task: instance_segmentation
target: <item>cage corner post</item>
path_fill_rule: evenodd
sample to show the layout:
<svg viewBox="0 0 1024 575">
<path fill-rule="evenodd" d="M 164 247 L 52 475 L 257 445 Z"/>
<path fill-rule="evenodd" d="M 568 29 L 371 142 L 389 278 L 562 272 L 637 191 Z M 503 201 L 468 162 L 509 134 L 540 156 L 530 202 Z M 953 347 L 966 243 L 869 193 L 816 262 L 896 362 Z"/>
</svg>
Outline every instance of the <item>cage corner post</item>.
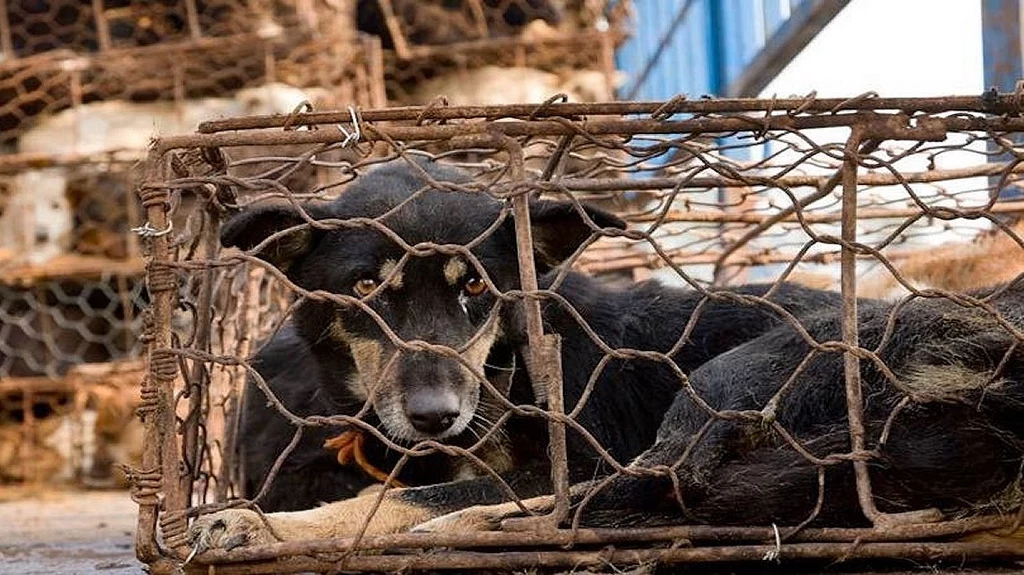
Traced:
<svg viewBox="0 0 1024 575">
<path fill-rule="evenodd" d="M 184 547 L 185 517 L 181 512 L 187 507 L 187 495 L 183 488 L 185 477 L 181 477 L 175 429 L 175 414 L 173 406 L 173 385 L 178 372 L 177 358 L 171 350 L 171 315 L 176 302 L 176 279 L 171 263 L 171 249 L 167 235 L 154 235 L 150 243 L 150 258 L 147 264 L 147 288 L 151 297 L 151 305 L 143 339 L 147 346 L 148 366 L 142 382 L 141 399 L 138 412 L 144 422 L 144 447 L 141 471 L 133 472 L 133 498 L 140 504 L 136 539 L 136 553 L 139 559 L 160 573 L 169 561 L 164 548 L 157 540 L 158 527 L 163 533 L 164 544 L 180 554 Z M 137 191 L 149 226 L 158 230 L 168 229 L 169 221 L 166 181 L 170 167 L 166 155 L 167 149 L 158 142 L 149 149 L 144 179 Z M 168 521 L 168 512 L 175 512 L 176 521 Z"/>
<path fill-rule="evenodd" d="M 856 352 L 859 346 L 859 329 L 857 305 L 856 251 L 854 245 L 857 239 L 857 206 L 858 170 L 860 159 L 860 145 L 863 138 L 863 127 L 856 125 L 852 126 L 844 148 L 841 180 L 842 184 L 841 203 L 841 252 L 840 285 L 842 301 L 841 308 L 841 334 L 844 347 L 843 356 L 844 379 L 851 450 L 859 504 L 866 518 L 876 525 L 880 515 L 874 503 L 867 462 L 858 456 L 865 453 L 865 433 L 859 357 Z"/>
</svg>

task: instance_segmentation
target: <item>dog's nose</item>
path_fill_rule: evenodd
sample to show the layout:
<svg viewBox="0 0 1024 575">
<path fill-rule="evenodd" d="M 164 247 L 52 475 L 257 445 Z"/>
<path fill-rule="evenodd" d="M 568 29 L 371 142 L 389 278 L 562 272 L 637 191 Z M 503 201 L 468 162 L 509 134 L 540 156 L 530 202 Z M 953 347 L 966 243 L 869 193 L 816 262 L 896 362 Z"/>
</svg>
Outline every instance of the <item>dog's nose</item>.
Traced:
<svg viewBox="0 0 1024 575">
<path fill-rule="evenodd" d="M 405 409 L 407 417 L 415 429 L 423 433 L 435 435 L 443 432 L 452 426 L 459 414 L 459 401 L 457 395 L 449 391 L 424 390 L 411 393 L 407 400 Z"/>
<path fill-rule="evenodd" d="M 35 241 L 37 244 L 46 243 L 49 239 L 49 233 L 45 230 L 37 230 L 35 233 Z"/>
</svg>

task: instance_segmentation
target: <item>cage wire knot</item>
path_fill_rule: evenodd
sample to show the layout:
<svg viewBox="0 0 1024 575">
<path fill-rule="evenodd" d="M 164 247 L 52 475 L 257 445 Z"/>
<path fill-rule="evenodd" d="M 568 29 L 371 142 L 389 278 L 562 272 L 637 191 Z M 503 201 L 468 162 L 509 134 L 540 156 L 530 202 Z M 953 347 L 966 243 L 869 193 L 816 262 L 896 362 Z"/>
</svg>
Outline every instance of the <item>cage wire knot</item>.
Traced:
<svg viewBox="0 0 1024 575">
<path fill-rule="evenodd" d="M 182 567 L 189 565 L 194 558 L 201 553 L 202 553 L 209 549 L 210 545 L 209 540 L 211 535 L 207 534 L 203 534 L 197 538 L 191 547 L 190 551 L 182 563 Z"/>
<path fill-rule="evenodd" d="M 358 142 L 361 138 L 361 130 L 356 112 L 354 107 L 350 105 L 348 107 L 354 132 L 349 132 L 342 124 L 337 124 L 337 128 L 346 136 L 345 140 L 341 143 L 342 148 L 347 147 L 354 142 Z"/>
<path fill-rule="evenodd" d="M 765 561 L 774 561 L 778 563 L 781 562 L 781 539 L 778 527 L 774 522 L 772 526 L 775 542 L 775 546 L 767 551 L 761 559 Z"/>
<path fill-rule="evenodd" d="M 142 237 L 148 237 L 153 238 L 163 236 L 169 234 L 173 229 L 173 221 L 169 220 L 166 228 L 162 230 L 157 229 L 147 220 L 142 226 L 131 228 L 130 231 Z"/>
</svg>

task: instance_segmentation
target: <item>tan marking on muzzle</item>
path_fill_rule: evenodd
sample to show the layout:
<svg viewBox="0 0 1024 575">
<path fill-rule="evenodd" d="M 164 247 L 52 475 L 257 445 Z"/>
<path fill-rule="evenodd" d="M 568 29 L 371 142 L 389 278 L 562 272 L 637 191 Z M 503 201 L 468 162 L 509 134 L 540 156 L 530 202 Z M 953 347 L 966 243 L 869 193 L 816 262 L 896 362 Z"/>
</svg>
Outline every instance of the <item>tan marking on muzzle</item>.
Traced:
<svg viewBox="0 0 1024 575">
<path fill-rule="evenodd" d="M 388 259 L 384 261 L 379 270 L 379 276 L 382 282 L 387 282 L 389 287 L 393 289 L 398 289 L 404 286 L 404 276 L 401 270 L 398 270 L 398 262 L 392 259 Z"/>
<path fill-rule="evenodd" d="M 371 390 L 376 386 L 381 374 L 383 359 L 383 350 L 381 344 L 373 340 L 357 338 L 348 342 L 356 366 L 358 385 L 361 391 L 360 396 L 363 400 L 369 397 Z M 380 393 L 380 389 L 375 392 Z"/>
<path fill-rule="evenodd" d="M 469 365 L 482 371 L 487 358 L 497 338 L 499 330 L 499 321 L 491 321 L 480 328 L 480 332 L 476 339 L 461 355 Z"/>
<path fill-rule="evenodd" d="M 457 257 L 452 257 L 445 265 L 443 271 L 446 281 L 451 285 L 456 285 L 463 277 L 467 271 L 467 264 L 461 259 Z"/>
<path fill-rule="evenodd" d="M 341 319 L 336 317 L 330 326 L 330 335 L 333 340 L 344 344 L 349 347 L 356 368 L 355 372 L 345 383 L 352 394 L 358 398 L 364 401 L 370 396 L 370 391 L 377 381 L 381 372 L 383 360 L 383 350 L 381 344 L 373 340 L 358 337 L 344 329 Z"/>
</svg>

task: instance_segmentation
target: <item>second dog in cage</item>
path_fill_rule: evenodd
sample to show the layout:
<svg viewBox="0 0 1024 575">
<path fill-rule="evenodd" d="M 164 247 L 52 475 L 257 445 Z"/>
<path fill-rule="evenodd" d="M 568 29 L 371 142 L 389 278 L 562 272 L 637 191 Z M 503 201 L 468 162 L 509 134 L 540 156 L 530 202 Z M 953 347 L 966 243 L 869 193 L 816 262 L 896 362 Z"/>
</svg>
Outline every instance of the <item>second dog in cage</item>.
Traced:
<svg viewBox="0 0 1024 575">
<path fill-rule="evenodd" d="M 719 410 L 764 417 L 714 417 L 681 393 L 666 414 L 654 446 L 635 460 L 625 472 L 602 485 L 583 483 L 574 486 L 573 497 L 582 525 L 623 527 L 689 523 L 720 525 L 765 525 L 888 526 L 986 514 L 1004 514 L 1011 525 L 1022 503 L 1021 485 L 1024 460 L 1024 356 L 1021 346 L 1024 323 L 1024 281 L 959 295 L 959 299 L 917 299 L 901 304 L 864 300 L 858 313 L 861 360 L 864 448 L 853 446 L 848 418 L 843 355 L 837 350 L 813 350 L 809 343 L 841 340 L 841 316 L 831 311 L 801 317 L 804 334 L 785 324 L 714 359 L 692 372 L 691 380 L 701 396 Z M 551 496 L 525 501 L 522 508 L 508 504 L 470 508 L 420 525 L 421 532 L 491 530 L 526 510 L 541 513 L 552 508 Z M 864 459 L 873 499 L 867 508 L 858 498 L 867 483 L 857 477 L 851 460 Z M 1000 527 L 993 535 L 1019 537 Z M 643 473 L 660 469 L 673 473 Z"/>
<path fill-rule="evenodd" d="M 535 407 L 542 401 L 526 367 L 527 329 L 517 261 L 516 234 L 508 203 L 488 194 L 490 187 L 438 162 L 399 160 L 363 175 L 333 203 L 305 204 L 306 216 L 322 222 L 311 226 L 292 204 L 269 204 L 243 212 L 227 222 L 222 234 L 223 243 L 251 250 L 280 269 L 301 289 L 343 297 L 309 297 L 254 361 L 273 397 L 252 384 L 247 389 L 239 440 L 245 491 L 265 511 L 302 510 L 266 515 L 274 532 L 287 539 L 355 534 L 377 502 L 374 494 L 313 509 L 318 503 L 352 497 L 381 479 L 394 479 L 412 487 L 388 491 L 369 528 L 373 532 L 394 532 L 464 506 L 505 501 L 510 495 L 488 472 L 501 476 L 520 498 L 550 492 L 546 421 Z M 690 371 L 707 360 L 802 313 L 838 305 L 838 294 L 789 285 L 747 286 L 711 294 L 645 282 L 616 288 L 560 267 L 596 232 L 615 233 L 625 224 L 613 215 L 568 201 L 530 199 L 530 221 L 546 331 L 560 336 L 566 406 L 580 426 L 568 434 L 569 471 L 575 481 L 606 474 L 612 469 L 595 445 L 623 465 L 653 443 L 659 420 Z M 191 533 L 198 548 L 231 546 L 274 540 L 254 511 L 235 508 L 197 519 Z M 297 416 L 364 415 L 363 445 L 338 447 L 364 459 L 362 467 L 343 467 L 324 445 L 339 428 L 306 427 L 300 435 L 271 399 Z M 476 459 L 418 452 L 405 460 L 400 450 L 425 439 L 472 451 Z M 659 357 L 612 357 L 604 349 L 639 350 Z"/>
</svg>

